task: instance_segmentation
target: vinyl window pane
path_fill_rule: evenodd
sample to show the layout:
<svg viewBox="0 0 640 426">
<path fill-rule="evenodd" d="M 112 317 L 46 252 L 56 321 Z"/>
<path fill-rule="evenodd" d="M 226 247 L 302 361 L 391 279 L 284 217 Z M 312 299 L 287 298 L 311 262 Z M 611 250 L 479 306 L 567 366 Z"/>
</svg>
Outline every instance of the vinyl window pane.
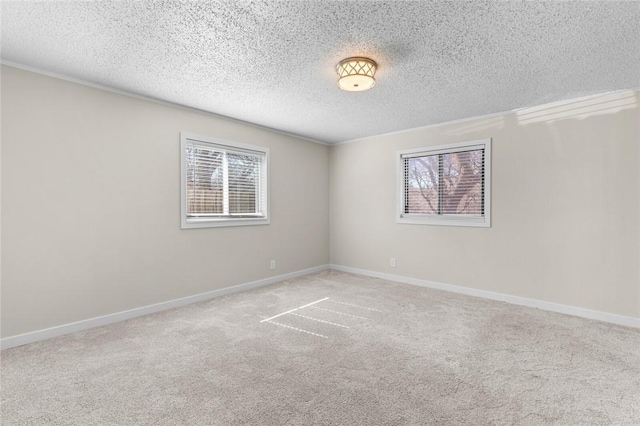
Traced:
<svg viewBox="0 0 640 426">
<path fill-rule="evenodd" d="M 439 210 L 439 190 L 440 186 L 439 171 L 439 155 L 405 158 L 405 213 L 420 214 L 437 214 Z"/>
<path fill-rule="evenodd" d="M 202 215 L 223 214 L 223 154 L 224 153 L 192 146 L 186 146 L 187 200 L 187 214 L 193 216 Z"/>
<path fill-rule="evenodd" d="M 440 214 L 447 215 L 482 216 L 484 212 L 483 198 L 484 164 L 484 150 L 474 150 L 462 152 L 450 153 L 441 155 L 441 173 L 442 181 Z"/>
<path fill-rule="evenodd" d="M 399 161 L 397 223 L 439 225 L 491 227 L 490 189 L 491 139 L 484 139 L 401 151 L 397 153 Z"/>
</svg>

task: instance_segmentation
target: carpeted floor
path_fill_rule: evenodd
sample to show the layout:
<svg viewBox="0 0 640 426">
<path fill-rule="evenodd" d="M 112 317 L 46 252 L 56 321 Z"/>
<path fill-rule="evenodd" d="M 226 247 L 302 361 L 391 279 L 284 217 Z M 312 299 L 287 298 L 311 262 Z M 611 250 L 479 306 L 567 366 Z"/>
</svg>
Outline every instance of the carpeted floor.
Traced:
<svg viewBox="0 0 640 426">
<path fill-rule="evenodd" d="M 2 424 L 151 425 L 351 425 L 484 424 L 640 424 L 640 330 L 334 271 L 329 271 L 112 325 L 4 351 L 2 355 Z M 262 321 L 295 308 L 290 313 Z"/>
</svg>

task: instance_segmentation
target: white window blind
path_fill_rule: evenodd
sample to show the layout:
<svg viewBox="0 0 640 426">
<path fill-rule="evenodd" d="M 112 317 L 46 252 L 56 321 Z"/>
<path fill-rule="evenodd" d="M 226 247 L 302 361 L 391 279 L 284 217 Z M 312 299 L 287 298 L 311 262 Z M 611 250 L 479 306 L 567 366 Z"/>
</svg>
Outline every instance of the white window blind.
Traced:
<svg viewBox="0 0 640 426">
<path fill-rule="evenodd" d="M 401 190 L 399 222 L 473 226 L 489 226 L 488 170 L 490 147 L 490 140 L 486 140 L 399 152 L 401 174 L 400 179 Z"/>
<path fill-rule="evenodd" d="M 183 137 L 182 143 L 183 147 L 183 227 L 200 226 L 226 226 L 233 225 L 264 223 L 268 220 L 267 167 L 268 152 L 265 148 L 223 144 L 217 141 L 213 142 L 203 137 Z"/>
</svg>

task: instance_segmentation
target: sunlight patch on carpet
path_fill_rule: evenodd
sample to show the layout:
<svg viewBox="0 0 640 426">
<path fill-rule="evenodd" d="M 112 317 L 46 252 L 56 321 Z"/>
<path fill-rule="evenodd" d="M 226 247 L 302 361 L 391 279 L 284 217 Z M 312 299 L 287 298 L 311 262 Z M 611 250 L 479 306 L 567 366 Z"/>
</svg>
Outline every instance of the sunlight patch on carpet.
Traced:
<svg viewBox="0 0 640 426">
<path fill-rule="evenodd" d="M 322 312 L 327 313 L 331 316 L 340 316 L 344 323 L 344 317 L 365 320 L 376 320 L 374 318 L 357 315 L 340 310 L 330 309 L 318 306 L 322 303 L 329 303 L 328 307 L 335 308 L 331 303 L 346 307 L 369 311 L 371 313 L 377 312 L 382 313 L 385 311 L 356 304 L 333 300 L 327 297 L 290 310 L 286 311 L 260 321 L 260 323 L 268 323 L 276 325 L 300 332 L 324 338 L 328 338 L 328 336 L 302 328 L 273 321 L 275 318 L 282 318 L 286 316 L 292 316 L 316 323 L 348 329 L 350 328 L 349 325 L 339 323 L 330 318 L 332 320 L 316 318 L 310 315 L 302 315 L 299 311 L 306 309 L 315 309 Z"/>
</svg>

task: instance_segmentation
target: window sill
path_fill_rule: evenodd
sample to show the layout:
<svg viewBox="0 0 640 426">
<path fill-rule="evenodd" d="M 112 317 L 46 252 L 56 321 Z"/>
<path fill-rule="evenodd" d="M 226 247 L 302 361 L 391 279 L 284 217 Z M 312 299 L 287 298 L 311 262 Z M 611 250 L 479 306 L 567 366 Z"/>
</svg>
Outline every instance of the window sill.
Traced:
<svg viewBox="0 0 640 426">
<path fill-rule="evenodd" d="M 491 226 L 489 218 L 471 218 L 449 217 L 440 217 L 412 215 L 413 216 L 401 216 L 397 218 L 396 222 L 400 224 L 430 225 L 443 226 L 479 227 L 483 227 L 487 228 Z"/>
<path fill-rule="evenodd" d="M 255 225 L 266 225 L 270 224 L 270 218 L 219 218 L 217 219 L 207 218 L 205 219 L 187 219 L 182 221 L 181 229 L 203 228 L 214 227 L 248 226 Z"/>
</svg>

